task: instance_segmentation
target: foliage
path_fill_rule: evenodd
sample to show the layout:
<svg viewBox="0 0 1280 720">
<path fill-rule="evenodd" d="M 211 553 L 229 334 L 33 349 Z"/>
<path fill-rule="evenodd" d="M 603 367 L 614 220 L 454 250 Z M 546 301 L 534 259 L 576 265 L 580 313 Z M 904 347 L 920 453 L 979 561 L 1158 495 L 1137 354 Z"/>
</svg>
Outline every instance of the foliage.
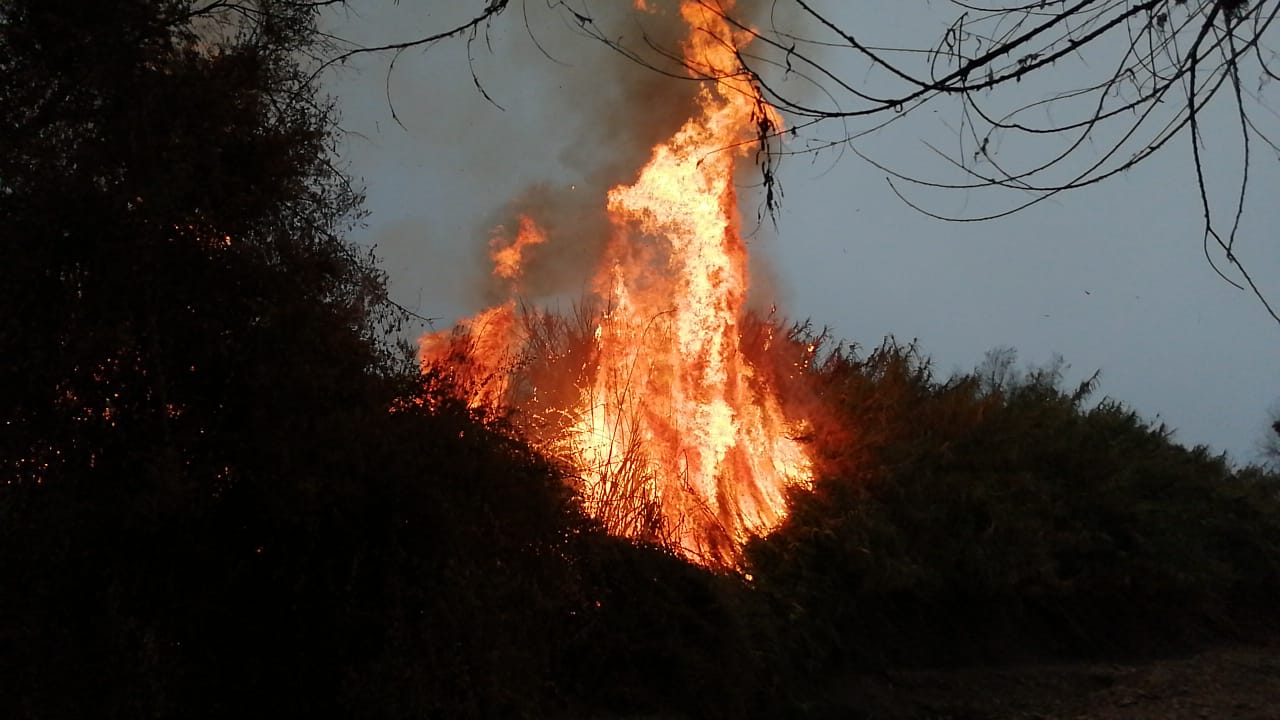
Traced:
<svg viewBox="0 0 1280 720">
<path fill-rule="evenodd" d="M 371 341 L 375 318 L 387 310 L 380 272 L 340 235 L 357 219 L 360 196 L 329 166 L 330 111 L 307 94 L 292 56 L 306 40 L 305 15 L 284 15 L 234 31 L 227 41 L 212 46 L 192 30 L 197 3 L 138 0 L 35 2 L 7 0 L 0 7 L 0 52 L 4 65 L 0 182 L 2 347 L 3 414 L 8 424 L 2 444 L 6 464 L 22 483 L 42 482 L 157 456 L 147 445 L 183 447 L 177 463 L 202 483 L 221 484 L 238 442 L 214 443 L 227 432 L 248 437 L 292 431 L 280 416 L 311 417 L 364 392 L 357 379 L 387 358 Z"/>
<path fill-rule="evenodd" d="M 549 696 L 542 686 L 569 593 L 561 547 L 573 533 L 591 531 L 555 474 L 523 446 L 485 428 L 461 409 L 387 411 L 419 379 L 383 338 L 396 319 L 379 269 L 342 235 L 360 216 L 360 195 L 331 163 L 335 119 L 299 64 L 316 41 L 313 6 L 302 3 L 211 4 L 181 0 L 0 1 L 0 368 L 0 469 L 0 573 L 6 580 L 0 596 L 0 673 L 5 717 L 301 715 L 341 708 L 367 715 L 527 715 Z"/>
<path fill-rule="evenodd" d="M 1170 429 L 1148 423 L 1115 400 L 1087 403 L 1097 375 L 1070 392 L 1061 388 L 1061 363 L 1018 376 L 1010 350 L 997 351 L 975 372 L 937 381 L 916 348 L 888 341 L 864 358 L 838 350 L 816 371 L 835 425 L 859 429 L 857 437 L 837 446 L 818 445 L 825 473 L 811 492 L 795 492 L 785 526 L 748 549 L 748 567 L 761 590 L 775 597 L 805 655 L 818 659 L 939 661 L 1023 652 L 1098 652 L 1179 642 L 1179 635 L 1205 631 L 1202 612 L 1222 631 L 1232 602 L 1280 583 L 1280 479 L 1256 469 L 1237 469 L 1202 447 L 1187 449 L 1172 442 Z"/>
</svg>

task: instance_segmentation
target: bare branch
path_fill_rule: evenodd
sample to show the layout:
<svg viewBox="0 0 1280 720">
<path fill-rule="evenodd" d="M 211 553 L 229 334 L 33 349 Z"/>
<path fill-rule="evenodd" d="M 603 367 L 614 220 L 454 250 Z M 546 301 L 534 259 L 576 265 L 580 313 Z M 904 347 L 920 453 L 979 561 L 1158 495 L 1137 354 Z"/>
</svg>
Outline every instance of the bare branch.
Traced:
<svg viewBox="0 0 1280 720">
<path fill-rule="evenodd" d="M 929 216 L 948 221 L 972 222 L 1004 217 L 1065 193 L 1113 179 L 1187 137 L 1201 206 L 1204 251 L 1211 266 L 1230 284 L 1251 291 L 1279 324 L 1279 318 L 1240 258 L 1251 166 L 1260 161 L 1254 138 L 1280 155 L 1280 115 L 1273 108 L 1275 81 L 1280 79 L 1273 41 L 1280 0 L 949 0 L 924 10 L 943 19 L 941 35 L 918 42 L 887 42 L 859 19 L 870 16 L 864 6 L 831 0 L 779 0 L 740 8 L 731 0 L 687 0 L 722 18 L 749 43 L 737 43 L 738 69 L 783 116 L 786 126 L 762 122 L 757 136 L 765 211 L 772 215 L 781 197 L 775 166 L 782 158 L 834 149 L 860 158 L 883 172 L 891 188 L 907 205 Z M 954 151 L 924 143 L 958 179 L 913 177 L 855 145 L 872 134 L 932 104 L 956 113 Z M 652 71 L 691 82 L 721 79 L 684 60 L 681 48 L 664 46 L 643 31 L 624 33 L 593 15 L 588 1 L 546 0 L 546 6 L 570 27 Z M 403 51 L 449 38 L 465 38 L 470 62 L 474 43 L 510 1 L 492 0 L 469 22 L 407 42 L 349 49 L 324 62 L 317 72 L 360 54 Z M 1013 191 L 1020 196 L 1010 208 L 955 218 L 932 210 L 905 190 Z M 1204 112 L 1230 101 L 1240 140 L 1204 136 Z M 1216 212 L 1208 183 L 1220 176 L 1225 162 L 1233 162 L 1231 212 Z M 1215 144 L 1239 141 L 1241 152 L 1225 161 Z M 472 80 L 484 99 L 496 105 L 472 70 Z M 764 25 L 746 11 L 767 8 Z M 522 0 L 523 22 L 532 38 L 534 34 Z M 552 55 L 534 36 L 535 45 L 547 58 Z"/>
</svg>

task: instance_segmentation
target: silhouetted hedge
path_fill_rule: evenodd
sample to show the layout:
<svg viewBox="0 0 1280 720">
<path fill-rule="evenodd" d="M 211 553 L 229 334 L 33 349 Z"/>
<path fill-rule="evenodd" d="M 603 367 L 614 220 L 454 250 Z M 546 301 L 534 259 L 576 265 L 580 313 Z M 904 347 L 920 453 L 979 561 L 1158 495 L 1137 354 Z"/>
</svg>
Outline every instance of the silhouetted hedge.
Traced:
<svg viewBox="0 0 1280 720">
<path fill-rule="evenodd" d="M 823 473 L 812 490 L 792 493 L 790 514 L 781 529 L 747 548 L 747 565 L 760 591 L 771 596 L 791 629 L 796 657 L 869 663 L 958 661 L 1044 654 L 1152 651 L 1231 631 L 1236 607 L 1280 586 L 1280 479 L 1255 468 L 1239 469 L 1202 447 L 1188 449 L 1173 442 L 1168 428 L 1150 424 L 1115 400 L 1088 403 L 1097 376 L 1070 391 L 1060 388 L 1060 365 L 1020 375 L 1012 366 L 1012 351 L 996 351 L 980 370 L 938 382 L 916 347 L 887 342 L 864 359 L 839 351 L 813 369 L 827 416 L 818 423 L 815 446 Z M 824 443 L 823 424 L 848 429 L 841 443 Z"/>
</svg>

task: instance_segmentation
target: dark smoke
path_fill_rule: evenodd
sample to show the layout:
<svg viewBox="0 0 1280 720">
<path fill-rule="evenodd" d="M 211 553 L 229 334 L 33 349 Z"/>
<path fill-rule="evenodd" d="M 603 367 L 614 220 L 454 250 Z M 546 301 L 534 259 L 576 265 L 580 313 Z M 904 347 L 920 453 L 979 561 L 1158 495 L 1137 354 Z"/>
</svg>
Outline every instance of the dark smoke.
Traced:
<svg viewBox="0 0 1280 720">
<path fill-rule="evenodd" d="M 486 232 L 497 226 L 514 229 L 521 214 L 532 216 L 547 233 L 549 240 L 528 253 L 522 292 L 533 298 L 564 294 L 575 297 L 588 289 L 611 229 L 606 212 L 606 194 L 612 187 L 633 183 L 650 157 L 653 146 L 670 138 L 696 110 L 695 99 L 701 85 L 676 61 L 690 30 L 679 14 L 679 0 L 647 0 L 648 12 L 637 11 L 630 2 L 610 3 L 606 9 L 592 6 L 594 30 L 620 45 L 621 53 L 598 46 L 591 55 L 593 62 L 575 62 L 569 66 L 544 67 L 556 78 L 556 96 L 564 100 L 562 120 L 574 130 L 559 158 L 575 180 L 569 185 L 538 182 L 521 193 L 497 213 L 484 228 Z M 566 23 L 562 14 L 555 23 L 531 23 L 530 34 L 556 59 L 582 46 L 582 31 Z M 739 3 L 734 16 L 751 23 L 765 2 Z M 487 301 L 503 290 L 490 282 Z M 539 54 L 533 62 L 551 63 Z"/>
<path fill-rule="evenodd" d="M 530 301 L 559 296 L 576 299 L 589 288 L 611 230 L 605 208 L 608 189 L 633 182 L 656 144 L 669 138 L 692 113 L 699 85 L 676 60 L 688 32 L 674 0 L 647 0 L 652 12 L 637 11 L 630 0 L 575 4 L 592 13 L 592 38 L 561 4 L 530 1 L 513 5 L 472 43 L 450 42 L 398 57 L 389 72 L 390 57 L 366 57 L 351 67 L 334 70 L 334 89 L 344 98 L 344 112 L 355 146 L 375 157 L 379 172 L 369 179 L 374 243 L 395 278 L 393 291 L 407 305 L 426 315 L 455 317 L 504 298 L 509 287 L 491 277 L 490 241 L 499 227 L 514 234 L 520 214 L 529 214 L 546 231 L 549 241 L 528 251 L 521 291 Z M 369 45 L 401 40 L 469 18 L 475 3 L 374 4 L 358 24 L 337 17 L 334 30 L 362 29 L 366 36 L 352 39 Z M 753 193 L 745 195 L 744 232 L 756 231 Z M 642 62 L 607 47 L 598 37 L 617 42 Z M 734 10 L 745 21 L 769 22 L 766 15 Z M 751 2 L 753 12 L 768 3 Z M 744 182 L 759 181 L 744 171 Z"/>
</svg>

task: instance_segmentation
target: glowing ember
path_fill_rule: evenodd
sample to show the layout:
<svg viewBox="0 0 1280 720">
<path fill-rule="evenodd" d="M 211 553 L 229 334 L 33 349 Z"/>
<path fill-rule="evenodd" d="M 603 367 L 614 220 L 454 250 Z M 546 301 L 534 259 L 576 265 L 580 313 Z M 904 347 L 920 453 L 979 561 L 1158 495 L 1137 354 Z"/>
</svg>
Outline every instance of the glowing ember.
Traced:
<svg viewBox="0 0 1280 720">
<path fill-rule="evenodd" d="M 607 207 L 615 228 L 593 286 L 603 311 L 594 332 L 591 365 L 578 381 L 576 405 L 560 409 L 569 420 L 551 436 L 534 440 L 579 467 L 582 495 L 589 511 L 616 533 L 668 542 L 697 560 L 730 564 L 749 535 L 771 529 L 785 514 L 784 490 L 788 484 L 809 482 L 809 463 L 801 446 L 791 438 L 774 393 L 740 350 L 740 328 L 748 286 L 747 253 L 737 227 L 733 176 L 737 159 L 751 149 L 761 119 L 778 127 L 780 120 L 744 74 L 737 73 L 736 48 L 747 39 L 699 2 L 687 1 L 680 11 L 693 31 L 685 47 L 685 61 L 700 74 L 719 79 L 701 88 L 697 113 L 667 142 L 657 146 L 635 184 L 611 190 Z M 458 362 L 455 345 L 461 337 L 471 344 L 470 353 L 473 405 L 498 405 L 512 400 L 508 378 L 488 381 L 522 353 L 527 337 L 519 330 L 514 299 L 461 324 L 463 333 L 427 335 L 421 345 L 423 363 Z M 524 218 L 514 241 L 494 245 L 495 275 L 509 282 L 514 298 L 523 250 L 546 239 L 530 219 Z"/>
</svg>

